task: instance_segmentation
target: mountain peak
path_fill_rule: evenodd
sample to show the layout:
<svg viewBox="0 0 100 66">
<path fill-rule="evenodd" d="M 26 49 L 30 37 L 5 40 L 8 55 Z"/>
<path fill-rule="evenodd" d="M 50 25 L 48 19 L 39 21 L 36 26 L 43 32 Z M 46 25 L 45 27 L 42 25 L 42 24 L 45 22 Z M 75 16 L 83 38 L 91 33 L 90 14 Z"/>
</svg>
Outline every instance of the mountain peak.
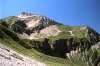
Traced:
<svg viewBox="0 0 100 66">
<path fill-rule="evenodd" d="M 25 15 L 30 16 L 34 14 L 26 12 L 25 12 L 21 12 L 22 15 Z"/>
<path fill-rule="evenodd" d="M 36 16 L 40 16 L 38 15 L 27 12 L 20 12 L 22 13 L 17 16 L 19 18 L 26 18 Z"/>
</svg>

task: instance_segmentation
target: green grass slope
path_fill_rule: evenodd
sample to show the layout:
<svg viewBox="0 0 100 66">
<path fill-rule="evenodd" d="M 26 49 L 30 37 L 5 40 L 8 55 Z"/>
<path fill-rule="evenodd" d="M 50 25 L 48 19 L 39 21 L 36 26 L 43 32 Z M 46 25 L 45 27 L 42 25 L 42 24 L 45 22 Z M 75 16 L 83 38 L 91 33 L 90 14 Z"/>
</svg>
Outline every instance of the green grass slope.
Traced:
<svg viewBox="0 0 100 66">
<path fill-rule="evenodd" d="M 13 33 L 15 32 L 12 32 L 4 26 L 0 24 L 0 43 L 12 49 L 21 54 L 29 57 L 33 59 L 35 59 L 47 64 L 47 65 L 52 66 L 64 66 L 66 61 L 65 59 L 54 57 L 48 56 L 44 54 L 37 51 L 33 48 L 27 47 L 30 45 L 28 44 L 27 44 L 21 40 L 16 36 L 17 35 Z"/>
<path fill-rule="evenodd" d="M 17 36 L 15 32 L 10 29 L 9 30 L 9 25 L 13 25 L 11 24 L 15 23 L 16 18 L 14 17 L 12 18 L 10 18 L 6 20 L 7 19 L 3 20 L 0 20 L 0 43 L 10 48 L 23 55 L 30 57 L 30 58 L 38 60 L 45 63 L 49 66 L 94 66 L 90 60 L 91 58 L 92 60 L 95 59 L 97 57 L 96 53 L 90 50 L 88 51 L 86 51 L 75 56 L 71 57 L 69 58 L 71 59 L 65 58 L 61 58 L 49 56 L 42 53 L 31 47 L 33 46 L 29 43 L 32 41 L 28 40 L 23 40 L 18 37 Z M 76 26 L 71 27 L 73 26 L 58 25 L 59 28 L 62 32 L 58 35 L 57 36 L 49 37 L 49 39 L 54 41 L 57 40 L 64 38 L 62 39 L 72 38 L 70 37 L 75 38 L 88 38 L 89 33 L 90 34 L 93 34 L 94 38 L 95 36 L 99 36 L 98 35 L 95 31 L 90 28 L 89 28 L 86 26 L 80 26 L 76 27 Z M 73 33 L 73 37 L 70 33 L 70 32 L 67 31 L 72 31 Z"/>
</svg>

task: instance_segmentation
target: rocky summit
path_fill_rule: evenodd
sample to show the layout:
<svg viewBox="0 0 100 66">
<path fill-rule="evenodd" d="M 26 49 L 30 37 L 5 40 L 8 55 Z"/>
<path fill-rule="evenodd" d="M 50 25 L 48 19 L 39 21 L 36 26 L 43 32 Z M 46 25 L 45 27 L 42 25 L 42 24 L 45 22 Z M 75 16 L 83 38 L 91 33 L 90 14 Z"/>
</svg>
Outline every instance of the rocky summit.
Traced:
<svg viewBox="0 0 100 66">
<path fill-rule="evenodd" d="M 11 16 L 4 18 L 0 20 L 0 40 L 1 44 L 3 44 L 19 52 L 20 50 L 21 52 L 21 53 L 26 55 L 27 56 L 32 56 L 32 59 L 34 55 L 35 57 L 39 55 L 40 56 L 41 54 L 41 57 L 56 57 L 66 59 L 64 58 L 69 58 L 75 56 L 79 53 L 84 53 L 87 49 L 87 51 L 91 49 L 91 47 L 95 46 L 100 40 L 100 34 L 98 33 L 90 27 L 85 25 L 79 26 L 71 26 L 62 24 L 56 21 L 45 16 L 29 13 L 23 12 L 17 16 Z M 98 46 L 99 48 L 99 45 Z M 28 53 L 25 53 L 26 52 Z"/>
<path fill-rule="evenodd" d="M 55 21 L 48 18 L 44 16 L 34 14 L 23 12 L 20 14 L 21 15 L 8 17 L 7 21 L 9 22 L 10 19 L 11 20 L 15 20 L 11 22 L 13 23 L 10 22 L 11 23 L 9 27 L 11 29 L 15 32 L 16 32 L 19 37 L 23 39 L 33 39 L 46 38 L 50 36 L 55 36 L 59 34 L 61 32 L 56 24 L 60 24 L 55 22 Z"/>
</svg>

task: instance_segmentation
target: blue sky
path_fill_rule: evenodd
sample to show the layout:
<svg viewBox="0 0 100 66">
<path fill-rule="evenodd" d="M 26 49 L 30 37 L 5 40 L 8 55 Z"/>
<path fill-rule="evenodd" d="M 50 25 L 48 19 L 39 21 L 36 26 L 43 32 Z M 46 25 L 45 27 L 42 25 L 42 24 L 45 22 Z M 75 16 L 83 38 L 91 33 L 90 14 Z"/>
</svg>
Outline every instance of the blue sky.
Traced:
<svg viewBox="0 0 100 66">
<path fill-rule="evenodd" d="M 81 25 L 88 25 L 95 29 L 96 31 L 100 33 L 100 0 L 0 0 L 0 18 L 3 18 L 8 16 L 17 15 L 21 12 L 24 11 L 28 12 L 35 13 L 47 16 L 55 20 L 67 25 L 76 25 L 74 26 Z"/>
</svg>

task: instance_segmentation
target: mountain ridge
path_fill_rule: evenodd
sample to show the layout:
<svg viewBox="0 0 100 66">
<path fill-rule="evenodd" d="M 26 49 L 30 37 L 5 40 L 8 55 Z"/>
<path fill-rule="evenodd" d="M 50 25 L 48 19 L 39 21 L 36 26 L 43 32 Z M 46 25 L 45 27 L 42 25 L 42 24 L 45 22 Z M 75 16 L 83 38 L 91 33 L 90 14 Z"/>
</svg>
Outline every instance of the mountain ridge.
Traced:
<svg viewBox="0 0 100 66">
<path fill-rule="evenodd" d="M 17 45 L 23 47 L 28 50 L 30 51 L 31 49 L 33 52 L 33 49 L 37 50 L 37 51 L 47 55 L 50 56 L 61 58 L 69 58 L 69 55 L 74 56 L 85 51 L 85 50 L 89 50 L 91 47 L 92 46 L 96 44 L 100 41 L 100 34 L 98 33 L 94 30 L 88 26 L 68 26 L 67 24 L 67 26 L 60 23 L 57 23 L 57 22 L 53 20 L 48 18 L 48 17 L 37 15 L 33 16 L 32 14 L 28 13 L 24 13 L 24 17 L 23 14 L 19 17 L 20 16 L 11 16 L 7 18 L 1 19 L 0 22 L 0 38 L 1 42 L 6 43 L 4 44 L 10 45 L 15 48 L 17 48 L 18 47 L 14 45 Z M 20 48 L 19 48 L 20 50 L 22 49 Z"/>
<path fill-rule="evenodd" d="M 19 33 L 20 32 L 22 34 L 24 33 L 24 35 L 26 35 L 28 37 L 28 35 L 30 35 L 30 34 L 34 34 L 34 32 L 36 32 L 36 35 L 33 35 L 33 37 L 36 36 L 41 37 L 37 35 L 40 34 L 40 35 L 45 35 L 46 37 L 45 38 L 48 38 L 49 37 L 49 33 L 52 34 L 51 32 L 54 32 L 54 31 L 57 32 L 58 34 L 63 31 L 62 30 L 64 31 L 63 29 L 65 29 L 67 31 L 67 33 L 69 32 L 71 35 L 73 35 L 71 29 L 73 30 L 74 33 L 76 28 L 76 34 L 78 32 L 78 29 L 81 34 L 82 29 L 84 31 L 85 29 L 84 28 L 88 29 L 89 27 L 86 26 L 80 26 L 80 27 L 78 26 L 79 27 L 69 26 L 68 27 L 66 25 L 63 25 L 64 24 L 58 23 L 57 22 L 51 19 L 49 19 L 49 18 L 41 15 L 35 15 L 36 14 L 26 13 L 26 12 L 22 12 L 19 16 L 10 16 L 11 17 L 5 18 L 5 20 L 4 21 L 8 22 L 8 25 L 9 25 L 10 29 L 12 29 L 14 31 Z M 55 28 L 55 30 L 52 27 L 50 28 L 51 32 L 48 31 L 50 26 L 56 26 L 54 27 Z M 24 16 L 28 18 L 21 18 L 19 16 L 25 17 Z M 49 32 L 49 33 L 46 33 L 46 32 Z M 56 34 L 56 33 L 53 33 L 53 34 Z M 69 29 L 69 31 L 67 29 Z M 51 37 L 52 35 L 50 35 Z M 42 38 L 43 36 L 41 36 Z M 16 30 L 19 30 L 19 31 Z M 22 36 L 22 35 L 19 35 Z M 35 39 L 35 38 L 32 38 Z M 45 28 L 47 28 L 45 29 Z M 44 29 L 42 30 L 42 29 Z M 39 33 L 39 32 L 41 32 Z M 30 15 L 31 15 L 31 16 Z M 34 15 L 35 15 L 35 16 Z M 30 16 L 30 17 L 29 17 Z M 60 27 L 59 27 L 60 26 Z M 86 28 L 87 27 L 87 28 Z M 17 29 L 18 28 L 18 29 Z M 61 29 L 60 29 L 61 28 Z M 46 34 L 45 33 L 46 33 Z M 47 35 L 47 36 L 46 36 Z"/>
</svg>

